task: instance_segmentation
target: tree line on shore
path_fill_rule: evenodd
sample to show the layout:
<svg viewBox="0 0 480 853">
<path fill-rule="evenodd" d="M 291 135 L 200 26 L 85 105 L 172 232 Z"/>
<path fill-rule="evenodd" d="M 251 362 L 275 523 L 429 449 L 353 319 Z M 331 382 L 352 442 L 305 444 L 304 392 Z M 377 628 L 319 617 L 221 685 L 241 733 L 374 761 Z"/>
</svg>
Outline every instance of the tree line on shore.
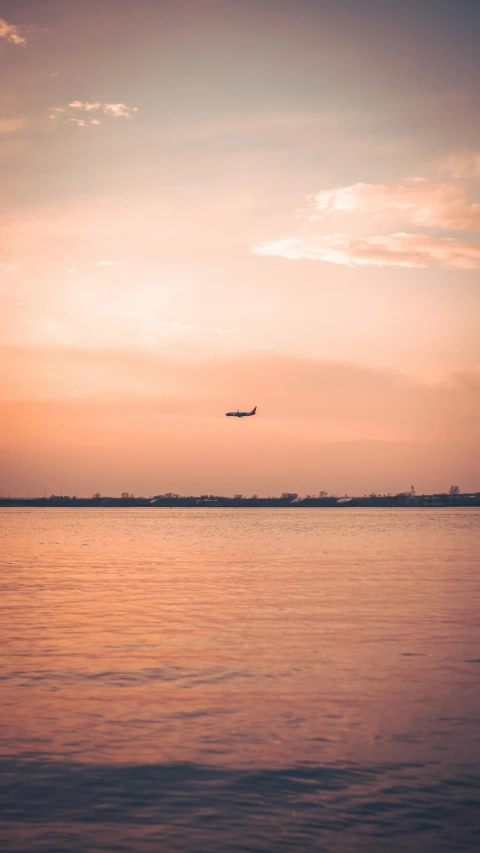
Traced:
<svg viewBox="0 0 480 853">
<path fill-rule="evenodd" d="M 98 491 L 90 498 L 53 494 L 48 497 L 20 498 L 0 497 L 0 505 L 63 506 L 108 506 L 112 507 L 125 506 L 172 507 L 180 506 L 243 507 L 247 506 L 268 507 L 305 507 L 322 506 L 326 507 L 371 506 L 381 507 L 412 506 L 473 506 L 480 505 L 480 492 L 466 494 L 461 492 L 459 486 L 453 484 L 447 492 L 442 493 L 417 495 L 413 487 L 408 491 L 392 494 L 378 494 L 374 492 L 360 496 L 340 496 L 322 490 L 315 494 L 308 494 L 302 497 L 292 492 L 284 492 L 279 496 L 262 497 L 255 494 L 248 496 L 236 493 L 232 497 L 209 494 L 184 496 L 177 493 L 169 492 L 148 497 L 138 496 L 128 492 L 122 492 L 120 497 L 103 496 Z"/>
</svg>

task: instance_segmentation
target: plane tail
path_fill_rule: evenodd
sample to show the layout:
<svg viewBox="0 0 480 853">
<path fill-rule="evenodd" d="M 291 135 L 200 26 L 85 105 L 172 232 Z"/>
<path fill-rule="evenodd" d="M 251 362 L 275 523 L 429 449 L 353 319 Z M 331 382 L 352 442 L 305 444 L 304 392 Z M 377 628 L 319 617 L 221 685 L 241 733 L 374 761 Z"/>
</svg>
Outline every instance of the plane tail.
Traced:
<svg viewBox="0 0 480 853">
<path fill-rule="evenodd" d="M 249 414 L 250 415 L 254 415 L 256 414 L 257 406 L 255 406 Z"/>
</svg>

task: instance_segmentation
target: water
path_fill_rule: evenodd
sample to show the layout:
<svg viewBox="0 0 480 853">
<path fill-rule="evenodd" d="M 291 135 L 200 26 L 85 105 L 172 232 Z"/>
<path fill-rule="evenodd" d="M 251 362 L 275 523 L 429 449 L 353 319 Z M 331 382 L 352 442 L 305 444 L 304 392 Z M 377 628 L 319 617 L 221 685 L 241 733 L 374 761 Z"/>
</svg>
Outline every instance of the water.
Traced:
<svg viewBox="0 0 480 853">
<path fill-rule="evenodd" d="M 480 849 L 480 571 L 480 511 L 475 509 L 296 509 L 290 510 L 7 509 L 0 512 L 0 848 L 3 853 L 127 851 L 131 853 L 229 853 L 233 851 L 333 851 L 343 853 L 470 851 Z"/>
</svg>

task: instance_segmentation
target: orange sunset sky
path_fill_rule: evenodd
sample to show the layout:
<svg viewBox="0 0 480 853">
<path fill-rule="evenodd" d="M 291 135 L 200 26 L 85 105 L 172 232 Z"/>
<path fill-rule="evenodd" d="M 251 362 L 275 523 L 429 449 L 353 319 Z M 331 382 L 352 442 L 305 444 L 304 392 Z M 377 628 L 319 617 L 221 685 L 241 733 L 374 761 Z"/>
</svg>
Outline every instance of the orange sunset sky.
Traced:
<svg viewBox="0 0 480 853">
<path fill-rule="evenodd" d="M 351 493 L 445 490 L 454 482 L 464 491 L 480 490 L 480 113 L 479 4 L 467 0 L 143 0 L 2 0 L 0 7 L 0 440 L 0 489 L 4 495 L 162 493 L 278 494 L 282 491 Z M 258 416 L 243 421 L 224 418 L 225 411 L 258 405 Z"/>
</svg>

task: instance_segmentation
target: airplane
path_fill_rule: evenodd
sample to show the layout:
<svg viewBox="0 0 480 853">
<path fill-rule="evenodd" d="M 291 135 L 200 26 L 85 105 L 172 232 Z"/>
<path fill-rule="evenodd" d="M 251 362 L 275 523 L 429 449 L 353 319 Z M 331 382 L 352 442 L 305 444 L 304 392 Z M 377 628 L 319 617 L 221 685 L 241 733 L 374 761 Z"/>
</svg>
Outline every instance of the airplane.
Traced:
<svg viewBox="0 0 480 853">
<path fill-rule="evenodd" d="M 256 414 L 256 410 L 257 408 L 256 406 L 249 412 L 241 412 L 238 410 L 235 412 L 230 412 L 226 413 L 227 418 L 228 417 L 236 417 L 240 418 L 252 416 Z"/>
</svg>

